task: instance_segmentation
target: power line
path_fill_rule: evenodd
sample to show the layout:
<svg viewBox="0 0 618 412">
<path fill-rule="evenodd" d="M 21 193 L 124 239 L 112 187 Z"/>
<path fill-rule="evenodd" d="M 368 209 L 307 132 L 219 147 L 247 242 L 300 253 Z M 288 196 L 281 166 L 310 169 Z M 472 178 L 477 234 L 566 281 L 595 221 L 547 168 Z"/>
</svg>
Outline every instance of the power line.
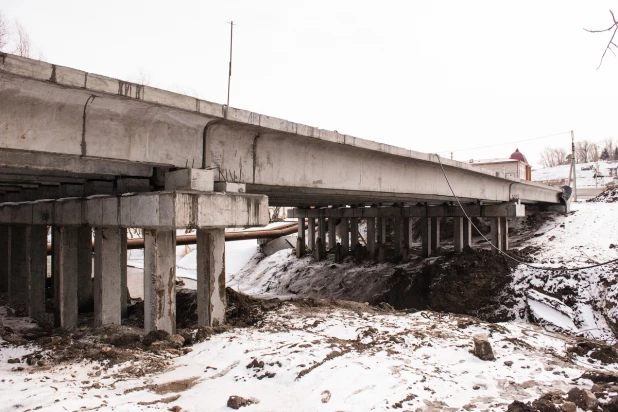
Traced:
<svg viewBox="0 0 618 412">
<path fill-rule="evenodd" d="M 505 145 L 518 143 L 531 141 L 538 140 L 570 133 L 570 131 L 563 132 L 553 134 L 537 137 L 526 139 L 521 140 L 489 145 L 463 149 L 453 150 L 446 150 L 438 153 L 451 153 L 458 152 L 488 148 L 501 146 Z"/>
<path fill-rule="evenodd" d="M 548 271 L 576 271 L 598 267 L 618 262 L 618 258 L 606 262 L 596 263 L 597 264 L 582 267 L 572 268 L 555 268 L 535 266 L 526 262 L 520 260 L 504 252 L 494 245 L 490 240 L 485 237 L 467 214 L 460 201 L 456 195 L 447 176 L 439 155 L 437 154 L 433 154 L 437 157 L 444 176 L 450 190 L 457 202 L 464 215 L 474 228 L 489 245 L 498 252 L 508 258 L 518 263 L 534 269 Z"/>
</svg>

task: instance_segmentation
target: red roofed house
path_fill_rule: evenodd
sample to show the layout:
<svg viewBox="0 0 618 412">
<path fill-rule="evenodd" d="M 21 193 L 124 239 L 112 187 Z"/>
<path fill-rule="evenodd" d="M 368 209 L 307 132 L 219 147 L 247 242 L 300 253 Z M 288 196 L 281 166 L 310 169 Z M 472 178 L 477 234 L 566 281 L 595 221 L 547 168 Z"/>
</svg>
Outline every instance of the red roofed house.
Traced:
<svg viewBox="0 0 618 412">
<path fill-rule="evenodd" d="M 517 149 L 508 159 L 503 158 L 479 160 L 470 160 L 470 164 L 476 167 L 480 167 L 504 174 L 507 177 L 513 177 L 525 180 L 531 181 L 531 167 L 528 163 L 526 157 Z"/>
</svg>

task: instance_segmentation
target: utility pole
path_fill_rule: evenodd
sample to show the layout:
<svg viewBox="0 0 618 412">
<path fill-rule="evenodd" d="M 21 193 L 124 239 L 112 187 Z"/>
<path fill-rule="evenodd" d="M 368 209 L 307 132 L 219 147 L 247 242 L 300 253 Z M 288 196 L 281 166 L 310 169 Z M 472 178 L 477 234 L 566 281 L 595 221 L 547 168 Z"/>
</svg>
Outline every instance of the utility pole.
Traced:
<svg viewBox="0 0 618 412">
<path fill-rule="evenodd" d="M 572 156 L 571 162 L 572 160 L 573 180 L 573 201 L 577 201 L 577 191 L 576 174 L 576 170 L 575 151 L 574 132 L 575 131 L 571 130 L 572 146 L 572 152 L 571 156 Z"/>
<path fill-rule="evenodd" d="M 228 117 L 228 113 L 230 102 L 230 89 L 232 70 L 232 57 L 233 35 L 233 30 L 234 24 L 232 20 L 231 22 L 227 22 L 231 25 L 230 38 L 230 53 L 229 66 L 228 85 L 227 102 L 225 115 L 226 119 Z"/>
</svg>

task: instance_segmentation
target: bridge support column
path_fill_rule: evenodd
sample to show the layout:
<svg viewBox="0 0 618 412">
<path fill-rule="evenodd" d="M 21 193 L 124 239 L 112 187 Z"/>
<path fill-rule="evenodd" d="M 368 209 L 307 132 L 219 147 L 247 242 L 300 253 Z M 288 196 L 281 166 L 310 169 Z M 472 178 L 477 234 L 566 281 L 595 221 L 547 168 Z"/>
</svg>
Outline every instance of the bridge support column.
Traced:
<svg viewBox="0 0 618 412">
<path fill-rule="evenodd" d="M 358 233 L 359 235 L 359 219 L 357 218 L 351 218 L 350 221 L 350 232 L 351 250 L 356 250 L 356 248 L 359 242 L 358 237 L 359 239 Z"/>
<path fill-rule="evenodd" d="M 226 295 L 225 264 L 225 233 L 224 229 L 197 229 L 197 282 L 198 326 L 214 326 L 225 323 L 225 311 L 227 302 Z"/>
<path fill-rule="evenodd" d="M 502 248 L 501 250 L 505 251 L 509 250 L 508 231 L 508 218 L 506 217 L 501 217 L 500 219 L 501 233 L 502 238 L 501 242 L 502 244 Z"/>
<path fill-rule="evenodd" d="M 402 224 L 403 226 L 402 218 L 393 218 L 394 230 L 394 258 L 396 259 L 402 256 L 403 252 L 402 247 L 403 235 Z"/>
<path fill-rule="evenodd" d="M 108 228 L 95 228 L 94 285 L 94 322 L 96 327 L 111 324 L 121 324 L 122 312 L 122 279 L 123 265 L 126 274 L 126 258 L 122 260 L 123 242 L 126 246 L 126 229 L 112 227 Z M 126 291 L 125 293 L 125 307 L 126 305 Z M 125 241 L 122 240 L 123 234 Z"/>
<path fill-rule="evenodd" d="M 431 218 L 421 218 L 421 234 L 422 252 L 422 256 L 425 258 L 430 257 L 432 253 L 432 239 L 431 222 Z"/>
<path fill-rule="evenodd" d="M 385 256 L 386 248 L 385 250 L 386 236 L 386 218 L 378 218 L 377 223 L 378 235 L 378 261 L 381 262 L 385 260 Z"/>
<path fill-rule="evenodd" d="M 78 307 L 80 313 L 92 312 L 94 308 L 93 281 L 92 276 L 93 257 L 92 248 L 92 229 L 87 226 L 77 228 L 78 234 L 77 258 L 78 260 Z"/>
<path fill-rule="evenodd" d="M 10 304 L 24 308 L 27 301 L 27 262 L 29 251 L 27 248 L 27 225 L 12 225 L 10 228 L 9 259 L 10 263 L 8 281 L 8 301 Z"/>
<path fill-rule="evenodd" d="M 163 330 L 169 333 L 175 333 L 176 327 L 176 296 L 175 291 L 176 269 L 176 258 L 175 251 L 176 243 L 175 230 L 171 229 L 152 230 L 144 229 L 144 323 L 145 331 Z"/>
<path fill-rule="evenodd" d="M 312 252 L 315 251 L 315 227 L 316 219 L 314 218 L 308 218 L 308 247 Z"/>
<path fill-rule="evenodd" d="M 305 239 L 304 218 L 299 218 L 298 221 L 298 230 L 297 237 L 296 254 L 297 258 L 299 258 L 303 256 L 305 251 Z"/>
<path fill-rule="evenodd" d="M 348 254 L 350 249 L 349 225 L 349 222 L 347 218 L 343 218 L 341 219 L 340 228 L 340 232 L 341 244 L 344 256 Z"/>
<path fill-rule="evenodd" d="M 376 244 L 376 218 L 366 218 L 367 232 L 367 247 L 369 255 L 371 259 L 375 259 Z"/>
<path fill-rule="evenodd" d="M 335 250 L 336 244 L 336 219 L 332 217 L 328 217 L 328 249 L 331 250 Z"/>
<path fill-rule="evenodd" d="M 454 252 L 458 253 L 462 252 L 463 248 L 464 240 L 463 217 L 453 217 L 453 238 Z"/>
<path fill-rule="evenodd" d="M 52 236 L 54 257 L 53 262 L 54 267 L 55 311 L 54 322 L 56 327 L 61 327 L 66 329 L 70 329 L 77 326 L 78 316 L 78 294 L 77 290 L 78 286 L 78 228 L 70 226 L 54 226 Z"/>
<path fill-rule="evenodd" d="M 326 226 L 326 220 L 324 217 L 320 217 L 319 219 L 318 217 L 318 237 L 320 240 L 320 245 L 321 249 L 320 252 L 320 256 L 323 256 L 326 250 L 326 231 L 327 233 Z"/>
<path fill-rule="evenodd" d="M 471 247 L 472 243 L 471 236 L 472 238 L 472 228 L 470 220 L 466 218 L 463 218 L 463 248 L 470 247 Z"/>
<path fill-rule="evenodd" d="M 410 251 L 412 247 L 413 238 L 412 227 L 413 227 L 411 218 L 405 217 L 403 220 L 403 261 L 407 263 L 410 259 Z"/>
<path fill-rule="evenodd" d="M 27 293 L 28 297 L 27 304 L 28 316 L 35 317 L 45 313 L 45 294 L 47 271 L 47 226 L 39 225 L 29 225 L 27 228 L 25 248 L 28 254 L 27 261 Z"/>
<path fill-rule="evenodd" d="M 498 253 L 498 250 L 503 250 L 502 241 L 503 237 L 502 234 L 502 230 L 501 217 L 490 217 L 491 239 L 490 237 L 491 242 L 496 248 L 491 248 L 493 253 Z"/>
<path fill-rule="evenodd" d="M 431 249 L 434 253 L 440 246 L 440 218 L 438 217 L 431 217 Z"/>
<path fill-rule="evenodd" d="M 10 270 L 9 271 L 10 261 L 10 229 L 8 225 L 0 225 L 0 293 L 8 293 L 8 282 Z"/>
</svg>

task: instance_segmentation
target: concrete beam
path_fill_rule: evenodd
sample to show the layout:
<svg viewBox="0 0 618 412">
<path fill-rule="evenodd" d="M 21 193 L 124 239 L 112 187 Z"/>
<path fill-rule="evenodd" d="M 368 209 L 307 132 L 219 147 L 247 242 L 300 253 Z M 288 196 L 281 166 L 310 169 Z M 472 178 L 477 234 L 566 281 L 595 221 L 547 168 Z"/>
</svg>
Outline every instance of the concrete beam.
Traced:
<svg viewBox="0 0 618 412">
<path fill-rule="evenodd" d="M 144 229 L 144 325 L 145 331 L 162 330 L 171 334 L 176 332 L 176 302 L 175 283 L 176 277 L 175 230 L 162 230 Z"/>
<path fill-rule="evenodd" d="M 268 203 L 266 197 L 257 195 L 185 192 L 154 192 L 120 196 L 97 196 L 89 198 L 75 198 L 50 201 L 25 202 L 16 204 L 6 203 L 0 205 L 0 224 L 41 224 L 46 225 L 107 227 L 112 226 L 150 228 L 154 229 L 181 228 L 212 228 L 264 226 L 268 223 Z"/>
<path fill-rule="evenodd" d="M 165 190 L 191 190 L 207 192 L 211 192 L 214 190 L 215 172 L 214 170 L 199 169 L 180 169 L 175 171 L 167 172 L 165 176 Z"/>
<path fill-rule="evenodd" d="M 199 229 L 197 232 L 197 274 L 198 326 L 216 326 L 225 322 L 225 311 L 227 303 L 226 296 L 225 263 L 225 234 L 224 229 Z"/>
<path fill-rule="evenodd" d="M 288 216 L 296 218 L 322 217 L 351 218 L 366 218 L 370 217 L 381 218 L 395 218 L 399 217 L 403 218 L 426 217 L 461 217 L 465 216 L 463 212 L 459 206 L 443 206 L 415 206 L 393 207 L 372 207 L 350 208 L 332 208 L 310 209 L 292 209 L 288 211 Z M 464 205 L 464 210 L 469 217 L 525 217 L 525 205 L 513 203 L 506 203 L 497 205 Z"/>
</svg>

